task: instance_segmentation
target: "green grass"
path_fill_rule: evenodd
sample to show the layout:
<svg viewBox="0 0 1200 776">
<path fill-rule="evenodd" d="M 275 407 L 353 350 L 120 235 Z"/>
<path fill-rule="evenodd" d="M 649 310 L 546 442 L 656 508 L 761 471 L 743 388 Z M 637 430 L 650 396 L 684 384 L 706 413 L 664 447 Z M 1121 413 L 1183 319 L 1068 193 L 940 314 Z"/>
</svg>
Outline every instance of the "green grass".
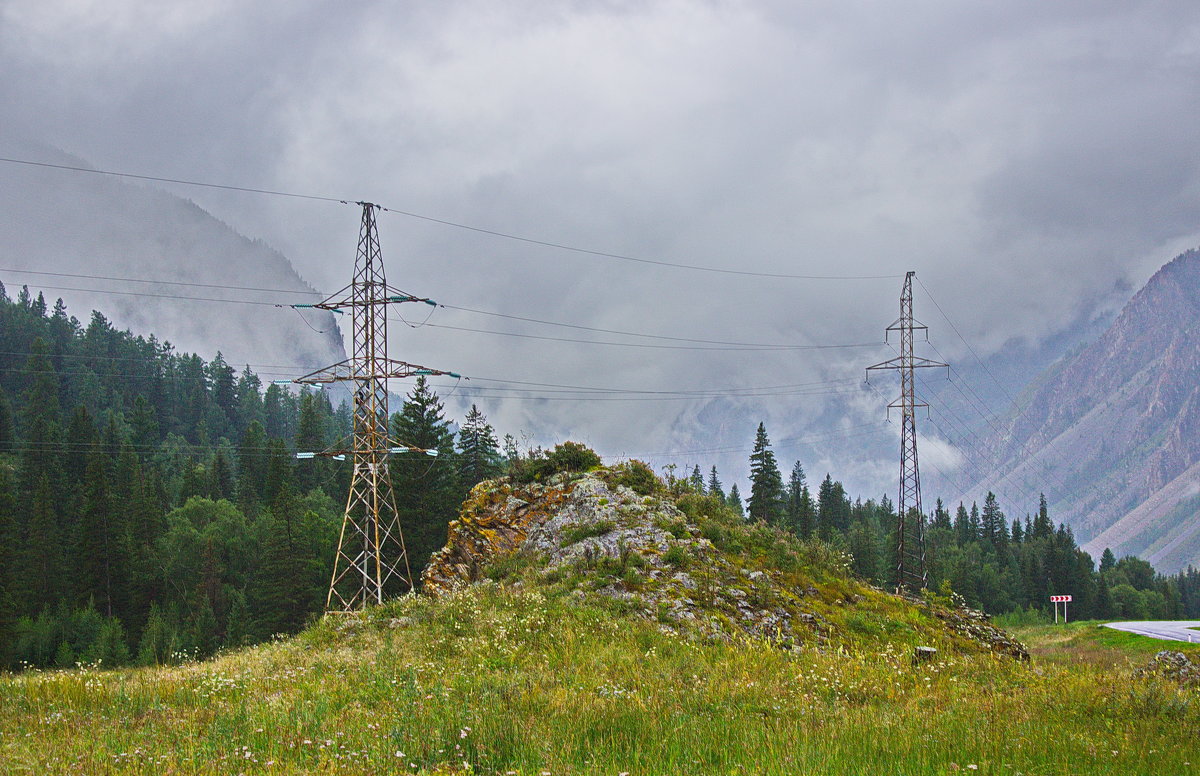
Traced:
<svg viewBox="0 0 1200 776">
<path fill-rule="evenodd" d="M 1200 659 L 1200 643 L 1189 643 L 1156 639 L 1102 626 L 1101 621 L 1077 621 L 1064 624 L 1041 624 L 1010 627 L 1010 631 L 1027 645 L 1032 656 L 1050 662 L 1065 664 L 1089 664 L 1101 667 L 1116 668 L 1145 665 L 1158 651 L 1167 650 L 1184 652 L 1195 661 Z"/>
<path fill-rule="evenodd" d="M 926 638 L 918 609 L 903 617 L 883 603 L 848 611 L 839 622 L 841 636 L 791 652 L 751 639 L 706 642 L 664 632 L 654 622 L 616 614 L 558 589 L 484 585 L 438 601 L 406 598 L 357 617 L 329 617 L 297 638 L 232 653 L 204 663 L 134 670 L 33 672 L 0 678 L 0 769 L 7 773 L 291 773 L 706 774 L 1186 774 L 1200 769 L 1193 733 L 1200 725 L 1200 695 L 1157 679 L 1137 679 L 1117 661 L 1050 659 L 1058 650 L 1129 655 L 1153 654 L 1126 635 L 1080 623 L 1053 633 L 1029 629 L 1037 658 L 1030 664 L 938 643 L 940 661 L 915 668 L 910 646 Z"/>
</svg>

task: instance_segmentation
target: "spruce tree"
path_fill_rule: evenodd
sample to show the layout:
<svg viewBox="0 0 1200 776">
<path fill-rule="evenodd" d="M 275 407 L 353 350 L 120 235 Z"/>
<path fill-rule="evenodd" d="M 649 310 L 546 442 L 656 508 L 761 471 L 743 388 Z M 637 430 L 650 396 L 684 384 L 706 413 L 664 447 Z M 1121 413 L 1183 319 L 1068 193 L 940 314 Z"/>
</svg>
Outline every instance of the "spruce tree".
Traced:
<svg viewBox="0 0 1200 776">
<path fill-rule="evenodd" d="M 84 497 L 76 535 L 71 574 L 76 586 L 76 602 L 94 601 L 103 615 L 109 617 L 126 615 L 124 608 L 128 600 L 127 582 L 128 566 L 128 538 L 123 519 L 126 513 L 123 509 L 114 509 L 109 495 L 108 472 L 104 457 L 94 453 L 89 462 L 84 483 Z"/>
<path fill-rule="evenodd" d="M 1106 547 L 1102 554 L 1099 569 L 1100 573 L 1104 574 L 1116 566 L 1117 561 L 1111 549 Z"/>
<path fill-rule="evenodd" d="M 984 505 L 980 519 L 980 526 L 981 536 L 985 543 L 1002 555 L 1007 552 L 1008 542 L 1007 519 L 999 508 L 996 497 L 990 490 L 986 495 Z"/>
<path fill-rule="evenodd" d="M 744 517 L 745 515 L 744 508 L 737 484 L 735 482 L 730 489 L 726 501 L 728 506 L 738 515 Z"/>
<path fill-rule="evenodd" d="M 751 491 L 747 504 L 748 517 L 752 521 L 760 521 L 776 524 L 781 523 L 784 511 L 784 491 L 782 477 L 772 450 L 764 424 L 760 422 L 757 430 L 753 451 L 750 457 L 750 469 Z"/>
<path fill-rule="evenodd" d="M 725 501 L 725 494 L 720 480 L 718 476 L 717 468 L 714 464 L 711 468 L 707 486 L 708 494 L 716 497 L 722 501 Z"/>
<path fill-rule="evenodd" d="M 936 501 L 932 525 L 933 528 L 937 528 L 948 531 L 952 530 L 952 525 L 950 515 L 940 496 Z"/>
<path fill-rule="evenodd" d="M 309 556 L 304 542 L 300 540 L 300 517 L 296 512 L 298 505 L 290 495 L 290 488 L 286 490 L 275 506 L 264 514 L 265 530 L 261 540 L 262 555 L 255 586 L 254 610 L 258 630 L 264 637 L 279 633 L 295 633 L 302 627 L 308 615 L 317 610 L 323 602 L 320 598 L 315 559 Z"/>
<path fill-rule="evenodd" d="M 423 377 L 418 377 L 413 389 L 408 395 L 400 412 L 393 416 L 393 433 L 399 443 L 438 452 L 436 457 L 411 452 L 390 456 L 390 467 L 411 569 L 416 577 L 424 566 L 430 554 L 445 545 L 448 522 L 456 517 L 464 495 L 457 468 L 454 464 L 454 436 L 444 415 L 444 406 Z"/>
<path fill-rule="evenodd" d="M 494 430 L 478 407 L 473 403 L 458 434 L 459 471 L 463 488 L 470 489 L 480 482 L 498 476 L 502 468 L 502 460 Z"/>
<path fill-rule="evenodd" d="M 694 466 L 689 479 L 689 484 L 693 492 L 703 495 L 705 492 L 705 484 L 704 479 L 698 464 Z"/>
<path fill-rule="evenodd" d="M 787 508 L 787 522 L 791 530 L 799 537 L 806 539 L 812 537 L 814 526 L 814 512 L 811 494 L 808 488 L 803 468 L 800 462 L 796 460 L 791 472 L 786 492 Z"/>
<path fill-rule="evenodd" d="M 21 581 L 21 589 L 17 596 L 23 612 L 34 613 L 55 605 L 65 592 L 64 587 L 66 568 L 63 550 L 63 537 L 55 510 L 56 498 L 48 475 L 40 478 L 32 500 L 32 507 L 20 550 L 18 577 Z"/>
</svg>

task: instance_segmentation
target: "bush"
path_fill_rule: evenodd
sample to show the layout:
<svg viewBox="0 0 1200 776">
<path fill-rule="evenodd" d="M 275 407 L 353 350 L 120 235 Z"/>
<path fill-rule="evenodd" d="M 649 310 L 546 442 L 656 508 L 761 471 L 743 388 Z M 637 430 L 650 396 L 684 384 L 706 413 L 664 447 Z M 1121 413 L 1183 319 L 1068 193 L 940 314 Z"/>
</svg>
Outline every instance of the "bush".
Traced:
<svg viewBox="0 0 1200 776">
<path fill-rule="evenodd" d="M 629 488 L 639 495 L 649 496 L 658 492 L 663 488 L 662 484 L 648 464 L 638 460 L 629 460 L 612 467 L 606 480 L 610 488 L 622 485 Z"/>
<path fill-rule="evenodd" d="M 703 518 L 719 518 L 723 516 L 730 518 L 734 517 L 732 510 L 723 500 L 715 496 L 698 494 L 693 492 L 688 492 L 676 499 L 676 505 L 688 518 L 697 523 Z"/>
<path fill-rule="evenodd" d="M 613 521 L 601 520 L 594 523 L 570 526 L 563 531 L 562 546 L 566 547 L 588 538 L 605 535 L 615 530 L 616 526 Z"/>
<path fill-rule="evenodd" d="M 690 558 L 685 548 L 679 544 L 674 544 L 663 554 L 663 560 L 674 568 L 681 569 L 686 568 L 690 561 Z"/>
<path fill-rule="evenodd" d="M 549 454 L 539 449 L 531 451 L 527 457 L 514 460 L 509 467 L 509 477 L 518 482 L 532 482 L 542 480 L 560 472 L 583 472 L 601 466 L 602 462 L 598 454 L 584 445 L 568 441 L 556 446 Z"/>
<path fill-rule="evenodd" d="M 569 441 L 556 446 L 546 457 L 554 472 L 584 472 L 602 465 L 601 457 L 592 450 L 584 445 Z"/>
</svg>

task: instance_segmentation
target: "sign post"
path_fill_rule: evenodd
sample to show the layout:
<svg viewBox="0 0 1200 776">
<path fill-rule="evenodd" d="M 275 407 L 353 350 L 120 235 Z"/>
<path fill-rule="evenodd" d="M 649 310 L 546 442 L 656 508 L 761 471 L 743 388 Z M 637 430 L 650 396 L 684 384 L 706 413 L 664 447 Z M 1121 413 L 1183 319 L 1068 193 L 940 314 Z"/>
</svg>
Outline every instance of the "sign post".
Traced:
<svg viewBox="0 0 1200 776">
<path fill-rule="evenodd" d="M 1050 599 L 1054 606 L 1055 616 L 1055 623 L 1058 624 L 1058 604 L 1062 602 L 1063 620 L 1064 625 L 1067 621 L 1067 604 L 1072 601 L 1072 595 L 1050 595 Z"/>
</svg>

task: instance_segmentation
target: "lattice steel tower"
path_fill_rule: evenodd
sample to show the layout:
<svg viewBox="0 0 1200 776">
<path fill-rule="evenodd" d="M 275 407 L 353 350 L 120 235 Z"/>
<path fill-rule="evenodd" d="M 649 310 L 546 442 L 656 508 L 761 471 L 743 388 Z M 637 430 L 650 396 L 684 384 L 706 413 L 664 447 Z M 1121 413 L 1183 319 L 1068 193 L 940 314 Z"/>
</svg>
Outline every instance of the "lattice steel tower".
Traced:
<svg viewBox="0 0 1200 776">
<path fill-rule="evenodd" d="M 387 308 L 392 303 L 413 302 L 436 303 L 395 290 L 386 284 L 375 219 L 376 205 L 362 201 L 362 220 L 352 284 L 312 307 L 341 313 L 349 307 L 352 319 L 353 341 L 351 358 L 292 381 L 301 384 L 354 383 L 353 433 L 350 449 L 298 453 L 298 457 L 352 458 L 352 477 L 325 611 L 347 612 L 383 602 L 385 594 L 405 592 L 414 586 L 388 467 L 389 453 L 405 451 L 435 453 L 392 443 L 389 428 L 387 380 L 418 375 L 459 375 L 409 364 L 387 357 Z"/>
<path fill-rule="evenodd" d="M 874 370 L 898 370 L 901 378 L 901 396 L 888 405 L 888 410 L 898 407 L 901 411 L 900 485 L 897 506 L 897 526 L 896 589 L 920 590 L 926 586 L 924 523 L 925 517 L 922 509 L 917 449 L 916 408 L 929 406 L 916 401 L 914 371 L 918 368 L 942 367 L 949 368 L 947 364 L 913 356 L 914 331 L 928 328 L 915 321 L 913 315 L 912 281 L 916 273 L 911 271 L 906 274 L 900 301 L 900 318 L 886 329 L 885 341 L 894 330 L 900 332 L 900 356 L 869 367 L 866 372 Z"/>
</svg>

